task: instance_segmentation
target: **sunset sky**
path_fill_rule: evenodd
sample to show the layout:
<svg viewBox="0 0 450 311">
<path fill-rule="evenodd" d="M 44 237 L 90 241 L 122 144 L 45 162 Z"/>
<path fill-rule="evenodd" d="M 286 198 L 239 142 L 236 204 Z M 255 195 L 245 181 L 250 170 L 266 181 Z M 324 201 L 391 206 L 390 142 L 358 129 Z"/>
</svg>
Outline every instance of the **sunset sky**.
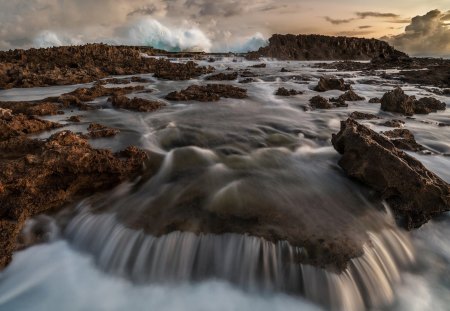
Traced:
<svg viewBox="0 0 450 311">
<path fill-rule="evenodd" d="M 169 49 L 198 49 L 212 51 L 242 51 L 259 47 L 274 33 L 287 33 L 302 34 L 317 33 L 322 34 L 382 38 L 413 55 L 423 55 L 450 56 L 450 0 L 385 0 L 371 1 L 343 0 L 339 1 L 327 0 L 261 0 L 249 1 L 227 0 L 115 0 L 0 0 L 0 49 L 35 47 L 84 43 L 101 41 L 105 43 L 151 45 Z"/>
</svg>

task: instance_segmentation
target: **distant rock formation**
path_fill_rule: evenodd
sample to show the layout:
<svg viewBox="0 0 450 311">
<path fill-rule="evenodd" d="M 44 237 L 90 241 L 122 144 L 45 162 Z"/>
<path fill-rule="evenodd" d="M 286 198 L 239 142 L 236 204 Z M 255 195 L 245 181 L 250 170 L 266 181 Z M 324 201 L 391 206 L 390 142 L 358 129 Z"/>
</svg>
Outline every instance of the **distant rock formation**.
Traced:
<svg viewBox="0 0 450 311">
<path fill-rule="evenodd" d="M 265 57 L 276 58 L 282 60 L 371 60 L 375 58 L 380 59 L 387 59 L 407 57 L 405 53 L 396 50 L 387 43 L 383 41 L 372 39 L 345 37 L 337 37 L 318 35 L 285 35 L 275 34 L 269 40 L 269 44 L 255 52 L 250 52 L 247 57 L 250 59 L 256 59 L 260 57 Z"/>
</svg>

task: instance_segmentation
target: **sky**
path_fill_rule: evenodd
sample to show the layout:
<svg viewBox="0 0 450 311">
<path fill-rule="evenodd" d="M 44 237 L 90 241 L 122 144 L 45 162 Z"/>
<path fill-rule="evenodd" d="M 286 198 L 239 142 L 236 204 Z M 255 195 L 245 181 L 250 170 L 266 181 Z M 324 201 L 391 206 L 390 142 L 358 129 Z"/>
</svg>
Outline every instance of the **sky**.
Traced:
<svg viewBox="0 0 450 311">
<path fill-rule="evenodd" d="M 271 34 L 278 33 L 341 35 L 383 39 L 411 55 L 450 57 L 450 0 L 384 0 L 372 1 L 350 0 L 248 0 L 244 1 L 234 0 L 0 0 L 0 49 L 41 47 L 98 42 L 114 44 L 149 45 L 170 50 L 232 51 L 243 52 L 256 49 L 266 44 Z"/>
</svg>

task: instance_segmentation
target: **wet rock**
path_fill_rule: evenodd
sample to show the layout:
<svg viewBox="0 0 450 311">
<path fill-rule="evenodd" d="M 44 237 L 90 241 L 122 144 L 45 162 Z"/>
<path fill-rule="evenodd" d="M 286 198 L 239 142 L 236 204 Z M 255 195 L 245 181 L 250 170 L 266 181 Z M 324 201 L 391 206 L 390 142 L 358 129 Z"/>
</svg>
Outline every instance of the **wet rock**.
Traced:
<svg viewBox="0 0 450 311">
<path fill-rule="evenodd" d="M 350 90 L 341 95 L 337 98 L 334 98 L 330 99 L 330 101 L 335 102 L 356 101 L 366 100 L 365 99 L 365 98 L 358 95 L 352 90 Z"/>
<path fill-rule="evenodd" d="M 120 132 L 118 129 L 110 128 L 100 124 L 96 123 L 91 123 L 87 129 L 89 133 L 88 136 L 90 138 L 100 138 L 111 137 L 115 136 Z"/>
<path fill-rule="evenodd" d="M 67 121 L 77 123 L 81 122 L 81 117 L 79 116 L 71 116 L 71 117 L 67 119 Z"/>
<path fill-rule="evenodd" d="M 266 68 L 266 64 L 264 63 L 259 63 L 261 64 L 256 64 L 248 67 L 255 68 Z"/>
<path fill-rule="evenodd" d="M 155 74 L 153 75 L 157 78 L 171 80 L 188 80 L 206 74 L 213 72 L 215 70 L 212 66 L 206 67 L 198 66 L 195 62 L 189 61 L 186 63 L 173 63 L 167 60 L 161 60 L 160 62 L 156 63 L 153 70 Z"/>
<path fill-rule="evenodd" d="M 377 97 L 373 98 L 369 99 L 369 101 L 367 102 L 372 103 L 381 103 L 381 99 Z"/>
<path fill-rule="evenodd" d="M 149 81 L 148 79 L 136 76 L 132 76 L 134 77 L 131 77 L 130 81 L 136 83 L 148 83 Z"/>
<path fill-rule="evenodd" d="M 26 116 L 21 114 L 17 115 L 13 115 L 7 110 L 2 114 L 6 115 L 0 119 L 0 140 L 4 140 L 28 134 L 36 133 L 61 127 L 62 125 L 50 121 L 42 120 L 36 118 L 32 116 Z"/>
<path fill-rule="evenodd" d="M 406 95 L 400 87 L 395 88 L 395 89 L 384 94 L 381 100 L 381 109 L 385 111 L 401 113 L 410 116 L 414 114 L 414 104 L 416 100 L 415 96 L 410 96 Z"/>
<path fill-rule="evenodd" d="M 0 108 L 10 109 L 14 114 L 24 114 L 29 116 L 34 115 L 38 116 L 55 115 L 59 114 L 61 108 L 60 104 L 44 100 L 39 102 L 0 102 Z"/>
<path fill-rule="evenodd" d="M 288 72 L 292 72 L 284 67 L 282 67 L 282 70 L 281 68 L 280 72 L 284 72 L 284 73 Z"/>
<path fill-rule="evenodd" d="M 240 76 L 245 78 L 248 77 L 256 77 L 257 75 L 251 71 L 249 70 L 245 70 L 241 72 L 240 71 Z"/>
<path fill-rule="evenodd" d="M 411 229 L 419 227 L 428 221 L 433 217 L 450 210 L 450 187 L 447 183 L 428 170 L 417 160 L 396 148 L 393 143 L 386 138 L 351 119 L 341 123 L 341 131 L 332 137 L 333 146 L 342 156 L 338 163 L 348 175 L 371 187 L 379 193 L 382 198 L 386 200 L 396 217 L 398 222 L 406 228 Z"/>
<path fill-rule="evenodd" d="M 409 130 L 405 129 L 397 129 L 389 131 L 380 133 L 388 137 L 395 146 L 400 149 L 417 152 L 422 151 L 426 149 L 425 147 L 417 143 L 414 136 Z"/>
<path fill-rule="evenodd" d="M 276 91 L 275 95 L 280 96 L 292 96 L 299 95 L 303 94 L 303 92 L 292 89 L 289 90 L 283 87 L 281 87 Z"/>
<path fill-rule="evenodd" d="M 0 267 L 3 267 L 10 262 L 12 253 L 17 247 L 17 237 L 27 218 L 48 211 L 54 211 L 73 201 L 99 191 L 110 189 L 118 184 L 135 176 L 141 172 L 143 164 L 147 157 L 146 153 L 136 148 L 129 148 L 124 152 L 115 154 L 110 151 L 91 148 L 85 139 L 69 131 L 65 131 L 52 135 L 47 141 L 26 139 L 14 140 L 15 146 L 13 150 L 4 147 L 12 144 L 0 144 L 2 158 L 0 162 Z M 27 152 L 20 156 L 12 157 L 20 151 Z"/>
<path fill-rule="evenodd" d="M 135 97 L 131 99 L 125 96 L 113 96 L 107 100 L 116 108 L 126 109 L 141 112 L 149 112 L 157 110 L 163 108 L 166 104 L 159 101 L 149 100 Z"/>
<path fill-rule="evenodd" d="M 201 86 L 197 85 L 192 85 L 182 91 L 174 92 L 169 93 L 166 97 L 166 99 L 176 101 L 183 101 L 194 100 L 206 102 L 209 101 L 217 101 L 222 97 L 227 98 L 231 98 L 242 99 L 247 97 L 247 90 L 229 85 L 221 84 L 209 84 Z"/>
<path fill-rule="evenodd" d="M 331 90 L 338 90 L 345 91 L 350 90 L 351 86 L 350 85 L 345 83 L 344 79 L 338 79 L 330 77 L 321 77 L 317 85 L 314 90 L 319 92 L 323 92 Z"/>
<path fill-rule="evenodd" d="M 244 84 L 249 83 L 256 82 L 256 80 L 252 78 L 246 78 L 242 79 L 238 82 Z"/>
<path fill-rule="evenodd" d="M 236 80 L 238 77 L 238 73 L 236 72 L 232 72 L 234 73 L 220 73 L 212 75 L 209 76 L 205 78 L 205 80 L 214 81 L 221 81 Z"/>
<path fill-rule="evenodd" d="M 355 111 L 351 113 L 349 117 L 356 120 L 365 120 L 380 119 L 379 117 L 373 114 L 360 112 L 359 111 Z"/>
<path fill-rule="evenodd" d="M 310 99 L 310 105 L 312 108 L 319 109 L 331 109 L 333 106 L 327 99 L 323 97 L 318 95 L 319 96 L 314 96 L 314 97 Z"/>
<path fill-rule="evenodd" d="M 440 110 L 446 110 L 446 104 L 435 99 L 430 97 L 425 97 L 417 100 L 415 96 L 409 96 L 405 94 L 403 90 L 399 86 L 393 90 L 385 93 L 381 100 L 381 109 L 386 111 L 393 112 L 397 112 L 409 116 L 413 115 L 414 113 L 421 114 L 426 114 Z"/>
<path fill-rule="evenodd" d="M 12 118 L 12 110 L 8 109 L 6 109 L 0 108 L 0 119 L 7 120 L 11 120 Z"/>
<path fill-rule="evenodd" d="M 404 121 L 396 119 L 392 119 L 380 124 L 380 125 L 388 127 L 399 128 L 403 127 L 405 123 Z"/>
<path fill-rule="evenodd" d="M 72 92 L 68 93 L 62 95 L 62 101 L 64 101 L 64 98 L 68 98 L 73 103 L 78 103 L 79 101 L 84 102 L 89 102 L 94 100 L 99 97 L 114 96 L 126 95 L 135 91 L 141 91 L 146 88 L 143 86 L 135 86 L 112 88 L 107 88 L 100 85 L 95 85 L 90 88 L 79 88 Z M 74 96 L 72 97 L 64 97 L 66 96 Z"/>
<path fill-rule="evenodd" d="M 427 114 L 441 110 L 445 110 L 446 108 L 446 104 L 432 97 L 423 97 L 425 98 L 421 98 L 414 103 L 414 112 L 417 114 Z"/>
</svg>

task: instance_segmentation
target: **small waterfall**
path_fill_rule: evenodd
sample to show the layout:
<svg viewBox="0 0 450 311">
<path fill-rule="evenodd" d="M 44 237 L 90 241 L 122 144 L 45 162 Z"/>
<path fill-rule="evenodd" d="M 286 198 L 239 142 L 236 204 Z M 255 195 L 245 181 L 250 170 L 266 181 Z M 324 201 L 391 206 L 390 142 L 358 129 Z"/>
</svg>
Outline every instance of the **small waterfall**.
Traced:
<svg viewBox="0 0 450 311">
<path fill-rule="evenodd" d="M 274 243 L 258 237 L 231 233 L 221 235 L 209 234 L 196 234 L 188 232 L 174 232 L 158 237 L 147 235 L 142 231 L 137 231 L 126 227 L 118 222 L 113 214 L 93 214 L 83 210 L 66 226 L 65 235 L 77 248 L 91 254 L 95 259 L 97 265 L 106 272 L 130 279 L 137 283 L 163 283 L 197 281 L 213 278 L 217 278 L 229 281 L 247 290 L 254 291 L 280 291 L 304 296 L 333 310 L 359 311 L 392 303 L 394 298 L 394 286 L 400 279 L 400 269 L 414 263 L 414 254 L 408 238 L 402 233 L 394 229 L 386 229 L 377 233 L 369 232 L 370 242 L 364 246 L 364 255 L 349 262 L 347 269 L 339 273 L 298 263 L 309 256 L 304 248 L 291 246 L 286 240 Z"/>
</svg>

